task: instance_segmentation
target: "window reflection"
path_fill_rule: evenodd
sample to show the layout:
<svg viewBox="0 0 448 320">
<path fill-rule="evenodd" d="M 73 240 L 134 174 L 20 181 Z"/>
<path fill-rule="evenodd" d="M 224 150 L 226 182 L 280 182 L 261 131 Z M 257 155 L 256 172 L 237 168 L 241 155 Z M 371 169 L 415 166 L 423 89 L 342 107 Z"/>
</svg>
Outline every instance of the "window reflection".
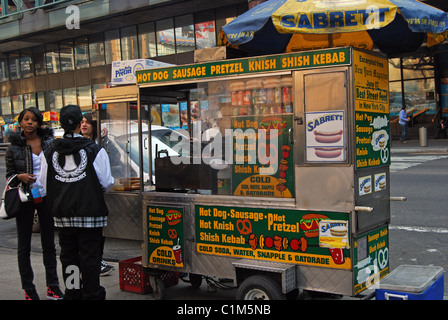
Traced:
<svg viewBox="0 0 448 320">
<path fill-rule="evenodd" d="M 90 35 L 89 38 L 89 51 L 90 61 L 91 67 L 94 67 L 104 65 L 105 61 L 104 38 L 103 34 L 102 33 L 100 34 Z"/>
<path fill-rule="evenodd" d="M 131 27 L 121 29 L 121 40 L 122 56 L 122 60 L 129 60 L 138 59 L 138 50 L 137 35 L 136 25 Z"/>
<path fill-rule="evenodd" d="M 106 64 L 111 64 L 113 60 L 114 61 L 118 61 L 121 60 L 120 34 L 119 29 L 118 29 L 106 32 L 105 33 L 105 46 L 106 60 Z"/>
<path fill-rule="evenodd" d="M 171 54 L 175 54 L 175 42 L 173 24 L 173 19 L 164 19 L 166 20 L 157 21 L 156 24 L 157 46 L 157 56 L 167 55 Z"/>
<path fill-rule="evenodd" d="M 59 50 L 58 44 L 49 44 L 47 45 L 46 46 L 46 56 L 45 54 L 46 60 L 46 65 L 48 74 L 56 73 L 60 72 Z"/>
<path fill-rule="evenodd" d="M 157 56 L 157 51 L 155 31 L 155 26 L 153 21 L 149 23 L 143 24 L 138 26 L 138 30 L 140 46 L 140 58 L 149 58 Z"/>
<path fill-rule="evenodd" d="M 176 47 L 177 53 L 192 51 L 195 49 L 195 41 L 194 32 L 193 19 L 193 15 L 185 15 L 187 16 L 175 17 L 175 37 Z"/>
<path fill-rule="evenodd" d="M 88 43 L 88 39 L 89 38 L 85 37 L 76 40 L 75 45 L 74 51 L 75 57 L 75 65 L 77 70 L 87 68 L 89 67 L 89 58 Z"/>
</svg>

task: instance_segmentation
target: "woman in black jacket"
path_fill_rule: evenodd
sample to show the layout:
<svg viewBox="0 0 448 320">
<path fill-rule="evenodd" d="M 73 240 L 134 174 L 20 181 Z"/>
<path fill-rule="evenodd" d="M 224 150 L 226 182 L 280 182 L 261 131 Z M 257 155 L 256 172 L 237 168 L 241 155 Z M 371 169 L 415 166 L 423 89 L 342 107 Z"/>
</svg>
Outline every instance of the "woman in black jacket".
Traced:
<svg viewBox="0 0 448 320">
<path fill-rule="evenodd" d="M 47 299 L 56 300 L 62 299 L 63 295 L 59 287 L 59 282 L 57 272 L 56 250 L 54 240 L 54 226 L 53 219 L 47 207 L 44 189 L 37 180 L 37 176 L 40 172 L 40 154 L 53 143 L 53 130 L 48 128 L 41 128 L 43 121 L 43 116 L 37 108 L 29 108 L 22 111 L 18 118 L 19 125 L 21 129 L 18 133 L 11 133 L 8 138 L 10 145 L 5 153 L 6 169 L 6 178 L 16 175 L 10 184 L 16 187 L 21 181 L 25 186 L 25 191 L 33 195 L 33 200 L 26 202 L 24 210 L 16 218 L 16 222 L 18 238 L 18 265 L 26 300 L 38 300 L 39 296 L 33 282 L 34 276 L 30 259 L 32 229 L 35 209 L 39 218 L 41 233 L 41 240 L 43 251 L 43 261 L 46 271 Z"/>
</svg>

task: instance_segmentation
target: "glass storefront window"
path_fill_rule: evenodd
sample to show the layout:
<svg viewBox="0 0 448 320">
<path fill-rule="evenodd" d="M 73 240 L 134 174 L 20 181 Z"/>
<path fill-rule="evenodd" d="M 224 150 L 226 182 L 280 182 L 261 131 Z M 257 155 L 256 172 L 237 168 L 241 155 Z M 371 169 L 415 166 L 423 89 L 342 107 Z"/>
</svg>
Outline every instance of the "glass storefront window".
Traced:
<svg viewBox="0 0 448 320">
<path fill-rule="evenodd" d="M 402 93 L 401 82 L 389 82 L 389 96 L 390 116 L 394 116 L 398 115 L 403 105 L 402 97 Z"/>
<path fill-rule="evenodd" d="M 42 112 L 46 110 L 45 96 L 45 92 L 38 92 L 37 95 L 37 105 L 38 109 Z"/>
<path fill-rule="evenodd" d="M 137 34 L 137 30 L 136 26 L 131 26 L 133 27 L 122 28 L 121 31 L 121 42 L 122 56 L 122 60 L 129 60 L 138 59 L 138 53 L 139 55 L 138 47 Z"/>
<path fill-rule="evenodd" d="M 3 116 L 7 116 L 12 114 L 11 104 L 11 100 L 10 97 L 0 97 L 0 103 L 1 113 Z"/>
<path fill-rule="evenodd" d="M 20 51 L 20 64 L 21 74 L 22 78 L 28 78 L 33 76 L 33 69 L 32 50 L 30 49 L 25 49 Z"/>
<path fill-rule="evenodd" d="M 193 51 L 195 48 L 195 39 L 193 21 L 193 15 L 184 15 L 186 16 L 175 17 L 175 32 L 176 50 L 178 54 L 184 52 Z"/>
<path fill-rule="evenodd" d="M 76 88 L 65 88 L 67 89 L 63 89 L 63 102 L 64 106 L 70 104 L 77 105 L 78 100 L 77 99 L 77 92 Z"/>
<path fill-rule="evenodd" d="M 37 107 L 36 102 L 36 98 L 34 93 L 30 93 L 28 94 L 24 94 L 23 96 L 24 108 Z"/>
<path fill-rule="evenodd" d="M 44 45 L 39 45 L 41 46 L 33 47 L 32 49 L 33 55 L 34 71 L 36 76 L 41 76 L 46 74 L 46 64 L 45 53 L 45 49 Z"/>
<path fill-rule="evenodd" d="M 8 79 L 8 65 L 6 56 L 4 57 L 0 56 L 0 82 L 3 81 L 7 81 Z"/>
<path fill-rule="evenodd" d="M 393 59 L 389 59 L 389 81 L 394 81 L 401 80 L 401 65 L 400 58 L 395 58 Z"/>
<path fill-rule="evenodd" d="M 85 87 L 80 87 L 77 89 L 78 93 L 78 103 L 77 103 L 81 108 L 82 111 L 91 111 L 92 109 L 92 91 L 90 86 L 83 86 Z"/>
<path fill-rule="evenodd" d="M 102 66 L 105 62 L 104 37 L 102 33 L 91 35 L 89 37 L 89 49 L 90 63 L 91 67 Z"/>
<path fill-rule="evenodd" d="M 61 71 L 64 72 L 69 71 L 73 71 L 74 69 L 74 62 L 73 45 L 73 41 L 69 40 L 67 41 L 62 41 L 60 44 L 60 55 Z"/>
<path fill-rule="evenodd" d="M 9 53 L 9 58 L 8 56 L 9 62 L 9 72 L 10 78 L 11 80 L 15 80 L 20 79 L 20 60 L 19 51 L 15 51 L 17 52 L 13 52 Z"/>
<path fill-rule="evenodd" d="M 175 40 L 173 24 L 173 19 L 164 19 L 166 20 L 157 21 L 156 24 L 157 48 L 157 56 L 161 56 L 166 55 L 175 54 Z"/>
<path fill-rule="evenodd" d="M 416 113 L 421 111 L 426 110 L 427 113 L 434 114 L 436 109 L 435 96 L 434 79 L 430 78 L 431 79 L 426 79 L 412 80 L 404 81 L 404 91 L 405 101 L 407 108 L 408 112 L 413 110 L 415 114 Z"/>
<path fill-rule="evenodd" d="M 46 59 L 46 65 L 48 74 L 51 74 L 60 72 L 60 70 L 59 49 L 58 44 L 47 44 L 46 47 L 46 55 L 45 53 Z"/>
<path fill-rule="evenodd" d="M 142 24 L 138 26 L 139 42 L 139 46 L 140 50 L 139 54 L 140 58 L 149 58 L 153 57 L 157 55 L 155 28 L 154 22 L 150 22 L 148 23 Z"/>
<path fill-rule="evenodd" d="M 74 55 L 75 53 L 75 66 L 77 70 L 82 69 L 88 68 L 89 66 L 89 56 L 88 43 L 88 39 L 87 37 L 83 37 L 75 40 Z"/>
<path fill-rule="evenodd" d="M 53 111 L 58 111 L 63 107 L 62 90 L 50 90 L 49 93 L 49 102 L 50 110 Z"/>
<path fill-rule="evenodd" d="M 118 29 L 106 32 L 105 33 L 105 48 L 106 60 L 106 64 L 111 64 L 113 60 L 114 61 L 118 61 L 121 60 L 121 54 L 120 37 L 120 33 Z"/>
<path fill-rule="evenodd" d="M 432 57 L 419 57 L 415 58 L 402 58 L 403 76 L 404 80 L 408 79 L 427 78 L 434 77 L 434 65 Z"/>
<path fill-rule="evenodd" d="M 23 100 L 23 95 L 19 94 L 21 95 L 15 95 L 11 97 L 12 103 L 12 109 L 14 114 L 17 115 L 24 109 Z"/>
</svg>

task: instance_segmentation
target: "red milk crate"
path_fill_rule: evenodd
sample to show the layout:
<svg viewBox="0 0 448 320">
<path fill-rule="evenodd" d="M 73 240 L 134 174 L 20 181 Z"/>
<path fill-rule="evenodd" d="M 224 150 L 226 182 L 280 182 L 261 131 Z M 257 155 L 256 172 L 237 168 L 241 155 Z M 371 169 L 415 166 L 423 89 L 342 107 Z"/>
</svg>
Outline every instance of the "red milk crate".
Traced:
<svg viewBox="0 0 448 320">
<path fill-rule="evenodd" d="M 142 265 L 142 257 L 140 256 L 124 260 L 119 261 L 119 282 L 121 290 L 130 292 L 139 293 L 143 294 L 153 292 L 149 281 L 149 275 L 144 272 L 144 268 Z M 179 280 L 179 273 L 175 272 L 165 271 L 166 272 L 161 272 L 160 277 L 166 287 L 177 285 Z"/>
</svg>

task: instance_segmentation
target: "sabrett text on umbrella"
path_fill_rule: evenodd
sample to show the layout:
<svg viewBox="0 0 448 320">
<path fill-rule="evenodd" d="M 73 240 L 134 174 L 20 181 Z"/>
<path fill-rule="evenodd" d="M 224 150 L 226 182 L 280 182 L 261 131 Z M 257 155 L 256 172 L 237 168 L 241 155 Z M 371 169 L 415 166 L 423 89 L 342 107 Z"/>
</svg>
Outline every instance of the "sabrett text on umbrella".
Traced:
<svg viewBox="0 0 448 320">
<path fill-rule="evenodd" d="M 280 18 L 281 26 L 287 28 L 297 28 L 316 29 L 331 28 L 354 27 L 360 25 L 372 25 L 371 10 L 351 10 L 349 11 L 319 12 L 311 13 L 313 14 L 299 13 L 296 15 L 285 15 Z M 377 8 L 374 13 L 376 18 L 381 22 L 385 22 L 385 14 L 391 9 L 387 8 Z"/>
</svg>

